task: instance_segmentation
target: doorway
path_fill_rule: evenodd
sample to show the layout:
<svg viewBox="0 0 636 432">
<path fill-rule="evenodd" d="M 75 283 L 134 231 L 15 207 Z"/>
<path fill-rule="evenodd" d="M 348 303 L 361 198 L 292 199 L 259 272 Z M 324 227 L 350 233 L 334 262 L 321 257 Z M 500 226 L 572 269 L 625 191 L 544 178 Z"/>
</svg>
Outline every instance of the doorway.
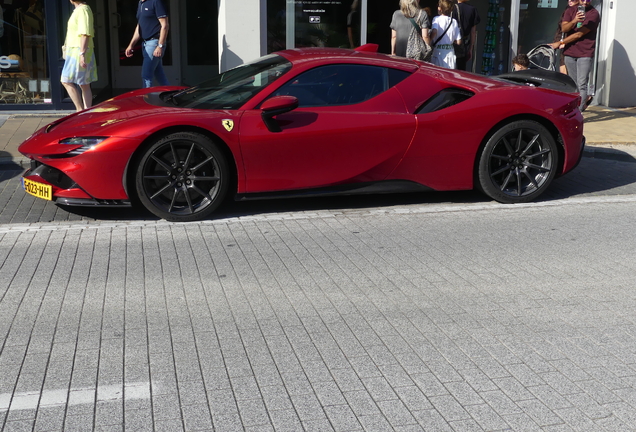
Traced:
<svg viewBox="0 0 636 432">
<path fill-rule="evenodd" d="M 127 90 L 141 88 L 142 47 L 141 42 L 133 48 L 134 52 L 132 57 L 126 57 L 125 52 L 137 26 L 137 21 L 136 17 L 138 2 L 127 0 L 108 0 L 108 12 L 107 23 L 109 29 L 110 45 L 111 82 L 114 93 L 120 93 Z M 179 6 L 178 0 L 165 0 L 164 4 L 168 10 L 170 26 L 166 51 L 163 60 L 164 71 L 171 85 L 181 85 L 181 74 L 180 57 L 176 54 L 180 45 L 179 22 L 178 16 Z"/>
</svg>

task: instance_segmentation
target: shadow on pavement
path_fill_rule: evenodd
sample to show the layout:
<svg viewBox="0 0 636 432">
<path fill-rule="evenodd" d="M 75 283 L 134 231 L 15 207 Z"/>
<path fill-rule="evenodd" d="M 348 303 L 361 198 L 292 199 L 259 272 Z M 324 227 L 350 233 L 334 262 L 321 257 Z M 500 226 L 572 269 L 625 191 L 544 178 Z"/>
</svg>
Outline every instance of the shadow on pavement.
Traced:
<svg viewBox="0 0 636 432">
<path fill-rule="evenodd" d="M 584 121 L 585 123 L 589 123 L 607 121 L 633 116 L 635 114 L 628 112 L 623 112 L 612 110 L 600 109 L 596 109 L 592 107 L 586 111 L 584 115 L 585 120 Z"/>
<path fill-rule="evenodd" d="M 636 164 L 629 162 L 584 157 L 578 167 L 571 172 L 555 180 L 542 199 L 543 201 L 555 199 L 561 199 L 576 196 L 619 195 L 636 193 Z"/>
<path fill-rule="evenodd" d="M 13 161 L 12 155 L 8 152 L 4 151 L 0 151 L 0 181 L 13 177 L 21 175 L 24 170 L 20 165 Z"/>
<path fill-rule="evenodd" d="M 618 161 L 636 163 L 636 158 L 632 154 L 613 148 L 590 146 L 586 146 L 584 152 L 584 156 L 589 158 L 602 159 L 606 159 Z"/>
</svg>

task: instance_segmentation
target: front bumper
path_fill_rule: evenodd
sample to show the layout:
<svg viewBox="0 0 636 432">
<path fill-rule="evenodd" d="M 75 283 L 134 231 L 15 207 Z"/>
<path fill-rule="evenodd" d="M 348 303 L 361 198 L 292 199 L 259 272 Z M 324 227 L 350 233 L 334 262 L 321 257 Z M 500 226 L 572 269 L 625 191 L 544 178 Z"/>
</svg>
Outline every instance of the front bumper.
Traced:
<svg viewBox="0 0 636 432">
<path fill-rule="evenodd" d="M 31 166 L 23 175 L 24 178 L 51 186 L 53 191 L 52 201 L 56 204 L 74 206 L 103 207 L 131 207 L 130 200 L 106 200 L 94 198 L 84 190 L 74 181 L 62 171 L 50 166 L 31 160 Z"/>
</svg>

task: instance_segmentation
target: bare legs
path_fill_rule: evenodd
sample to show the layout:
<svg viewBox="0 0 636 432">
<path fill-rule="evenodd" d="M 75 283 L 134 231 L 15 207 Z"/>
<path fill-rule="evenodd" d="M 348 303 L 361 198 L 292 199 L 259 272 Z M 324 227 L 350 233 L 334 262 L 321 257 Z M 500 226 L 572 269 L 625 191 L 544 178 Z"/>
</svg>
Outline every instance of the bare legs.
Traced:
<svg viewBox="0 0 636 432">
<path fill-rule="evenodd" d="M 90 108 L 92 105 L 92 91 L 89 83 L 85 85 L 80 85 L 82 92 L 82 98 L 84 106 L 84 108 Z"/>
<path fill-rule="evenodd" d="M 78 86 L 72 83 L 62 82 L 76 108 L 76 111 L 80 111 L 86 108 L 91 107 L 92 103 L 92 92 L 89 84 L 83 85 Z"/>
</svg>

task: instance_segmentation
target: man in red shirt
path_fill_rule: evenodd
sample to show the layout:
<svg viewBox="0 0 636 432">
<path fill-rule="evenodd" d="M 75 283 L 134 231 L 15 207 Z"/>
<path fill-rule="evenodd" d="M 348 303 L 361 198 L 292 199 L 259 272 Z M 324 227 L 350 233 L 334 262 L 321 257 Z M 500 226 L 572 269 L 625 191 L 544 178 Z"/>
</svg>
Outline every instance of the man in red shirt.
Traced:
<svg viewBox="0 0 636 432">
<path fill-rule="evenodd" d="M 592 100 L 593 96 L 588 96 L 588 88 L 589 74 L 592 67 L 596 45 L 596 37 L 600 19 L 598 12 L 592 7 L 589 0 L 574 0 L 564 14 L 561 29 L 565 36 L 562 40 L 551 44 L 554 49 L 564 49 L 565 63 L 569 75 L 577 84 L 581 98 L 581 111 L 585 110 Z M 584 13 L 578 10 L 579 5 L 584 7 Z"/>
</svg>

